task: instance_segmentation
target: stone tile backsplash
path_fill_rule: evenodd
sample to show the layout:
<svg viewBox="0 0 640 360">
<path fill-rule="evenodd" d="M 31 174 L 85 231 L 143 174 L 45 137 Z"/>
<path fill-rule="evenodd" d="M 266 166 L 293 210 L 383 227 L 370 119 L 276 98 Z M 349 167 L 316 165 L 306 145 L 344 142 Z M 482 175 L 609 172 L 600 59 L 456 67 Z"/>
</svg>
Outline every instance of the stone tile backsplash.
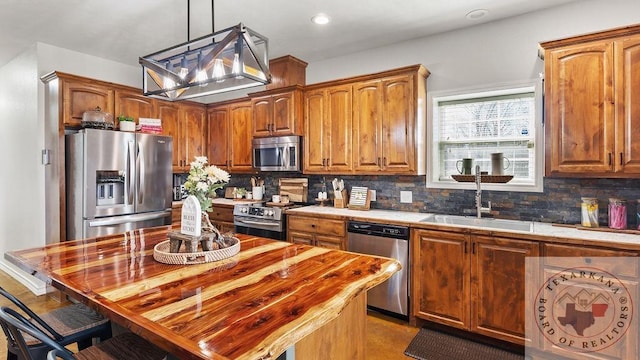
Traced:
<svg viewBox="0 0 640 360">
<path fill-rule="evenodd" d="M 580 223 L 580 211 L 581 197 L 596 197 L 599 201 L 599 224 L 606 227 L 608 221 L 607 207 L 610 196 L 627 200 L 627 212 L 629 228 L 637 228 L 636 213 L 637 199 L 640 199 L 640 181 L 636 179 L 592 179 L 544 178 L 544 189 L 541 193 L 491 191 L 483 190 L 483 203 L 490 200 L 492 204 L 492 216 L 501 218 L 554 223 L 575 224 Z M 457 215 L 475 215 L 475 190 L 426 189 L 425 176 L 338 176 L 344 180 L 347 191 L 353 186 L 365 186 L 376 190 L 377 201 L 371 203 L 371 208 L 408 211 L 413 212 L 426 212 Z M 313 202 L 322 185 L 323 176 L 304 176 L 300 174 L 264 173 L 266 193 L 267 198 L 278 191 L 278 178 L 283 177 L 309 177 L 309 202 Z M 232 174 L 230 186 L 235 186 L 249 188 L 251 175 Z M 413 202 L 410 204 L 400 203 L 400 191 L 412 191 Z M 326 176 L 326 182 L 329 198 L 333 198 L 331 180 L 336 176 Z"/>
</svg>

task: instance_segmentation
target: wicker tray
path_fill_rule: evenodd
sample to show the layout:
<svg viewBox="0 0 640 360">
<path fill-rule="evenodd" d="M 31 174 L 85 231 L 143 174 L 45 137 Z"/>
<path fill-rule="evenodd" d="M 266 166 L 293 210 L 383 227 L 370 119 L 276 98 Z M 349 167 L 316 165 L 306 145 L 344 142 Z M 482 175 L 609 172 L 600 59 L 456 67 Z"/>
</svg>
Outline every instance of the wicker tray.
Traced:
<svg viewBox="0 0 640 360">
<path fill-rule="evenodd" d="M 481 183 L 506 183 L 513 179 L 513 175 L 481 175 Z M 475 182 L 475 175 L 452 175 L 452 178 L 458 182 Z"/>
<path fill-rule="evenodd" d="M 192 264 L 199 264 L 218 261 L 229 258 L 237 254 L 240 250 L 240 243 L 239 239 L 235 237 L 230 237 L 235 243 L 229 247 L 217 250 L 193 252 L 185 253 L 186 252 L 174 253 L 170 253 L 170 239 L 159 243 L 154 247 L 154 259 L 159 262 L 167 264 L 183 265 Z"/>
</svg>

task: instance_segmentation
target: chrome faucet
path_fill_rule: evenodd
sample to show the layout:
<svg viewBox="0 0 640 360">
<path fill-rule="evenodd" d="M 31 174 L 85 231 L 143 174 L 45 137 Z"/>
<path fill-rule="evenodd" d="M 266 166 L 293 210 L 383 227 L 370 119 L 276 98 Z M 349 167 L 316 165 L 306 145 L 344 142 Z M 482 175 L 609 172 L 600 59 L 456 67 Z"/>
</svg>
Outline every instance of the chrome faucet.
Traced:
<svg viewBox="0 0 640 360">
<path fill-rule="evenodd" d="M 491 210 L 491 203 L 492 202 L 488 201 L 488 207 L 482 207 L 482 203 L 481 196 L 482 192 L 481 187 L 481 175 L 480 166 L 476 164 L 475 171 L 475 179 L 477 190 L 476 188 L 476 193 L 475 198 L 477 214 L 477 218 L 481 218 L 481 213 L 489 213 Z"/>
</svg>

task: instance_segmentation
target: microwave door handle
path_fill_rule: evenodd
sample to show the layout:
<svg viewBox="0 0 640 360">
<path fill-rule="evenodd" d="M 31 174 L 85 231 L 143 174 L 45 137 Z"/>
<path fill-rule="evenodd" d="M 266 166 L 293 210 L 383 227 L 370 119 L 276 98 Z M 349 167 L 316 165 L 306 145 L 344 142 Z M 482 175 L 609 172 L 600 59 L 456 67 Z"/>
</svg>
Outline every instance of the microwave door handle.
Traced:
<svg viewBox="0 0 640 360">
<path fill-rule="evenodd" d="M 284 166 L 285 168 L 289 168 L 289 147 L 287 146 L 285 147 L 279 148 L 282 152 L 282 161 L 281 166 Z"/>
<path fill-rule="evenodd" d="M 127 199 L 128 198 L 127 204 L 129 205 L 133 204 L 134 188 L 134 175 L 133 167 L 135 159 L 134 151 L 133 146 L 133 142 L 129 141 L 127 144 L 127 157 L 126 162 L 127 170 L 128 186 L 126 186 L 128 189 Z"/>
</svg>

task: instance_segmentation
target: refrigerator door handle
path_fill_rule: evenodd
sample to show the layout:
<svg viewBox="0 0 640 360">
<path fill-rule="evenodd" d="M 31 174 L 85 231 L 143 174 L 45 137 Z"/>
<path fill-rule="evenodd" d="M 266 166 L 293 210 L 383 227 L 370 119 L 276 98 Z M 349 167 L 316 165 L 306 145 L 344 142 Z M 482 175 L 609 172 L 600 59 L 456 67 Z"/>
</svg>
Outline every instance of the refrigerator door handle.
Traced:
<svg viewBox="0 0 640 360">
<path fill-rule="evenodd" d="M 88 223 L 90 227 L 104 226 L 115 225 L 126 223 L 137 222 L 162 218 L 169 216 L 171 216 L 171 210 L 167 210 L 159 212 L 147 213 L 133 215 L 119 216 L 100 219 L 93 220 Z"/>
<path fill-rule="evenodd" d="M 129 205 L 133 204 L 134 188 L 135 176 L 134 178 L 135 173 L 133 170 L 133 164 L 135 160 L 135 156 L 133 147 L 134 141 L 129 141 L 127 145 L 127 162 L 126 160 L 128 183 L 128 199 L 127 204 Z"/>
<path fill-rule="evenodd" d="M 137 143 L 138 151 L 138 156 L 136 160 L 136 171 L 138 175 L 138 182 L 139 180 L 138 189 L 138 203 L 141 204 L 144 202 L 145 177 L 145 164 L 144 149 L 140 143 Z"/>
</svg>

